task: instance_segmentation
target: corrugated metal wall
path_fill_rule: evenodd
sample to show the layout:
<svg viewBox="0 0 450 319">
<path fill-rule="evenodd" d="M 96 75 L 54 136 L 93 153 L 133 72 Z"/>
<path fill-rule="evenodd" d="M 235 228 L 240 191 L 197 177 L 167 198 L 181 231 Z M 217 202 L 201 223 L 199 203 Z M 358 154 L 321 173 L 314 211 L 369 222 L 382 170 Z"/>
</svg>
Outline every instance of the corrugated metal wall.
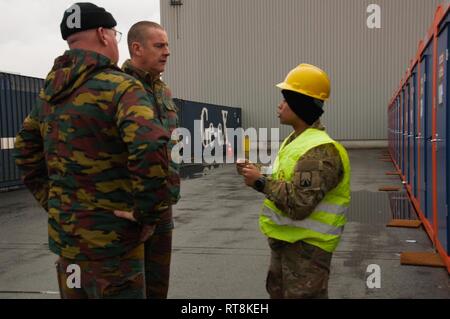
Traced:
<svg viewBox="0 0 450 319">
<path fill-rule="evenodd" d="M 23 121 L 34 106 L 39 92 L 43 85 L 44 80 L 36 78 L 4 73 L 0 73 L 0 190 L 9 188 L 21 185 L 19 172 L 16 166 L 12 155 L 15 137 L 22 126 Z"/>
<path fill-rule="evenodd" d="M 324 123 L 332 136 L 341 140 L 369 140 L 386 139 L 387 123 L 386 109 L 393 92 L 408 65 L 409 59 L 415 54 L 419 40 L 424 37 L 432 21 L 438 1 L 434 0 L 213 0 L 183 0 L 183 6 L 170 6 L 170 0 L 160 0 L 161 23 L 168 31 L 171 50 L 171 57 L 164 77 L 172 89 L 174 97 L 214 104 L 242 107 L 245 127 L 278 127 L 279 123 L 276 117 L 276 108 L 282 96 L 273 85 L 283 80 L 288 71 L 301 62 L 316 64 L 328 72 L 332 82 L 332 96 L 326 106 Z M 381 29 L 369 29 L 366 24 L 368 16 L 367 8 L 372 2 L 381 6 Z M 289 132 L 285 126 L 281 132 L 281 138 Z"/>
</svg>

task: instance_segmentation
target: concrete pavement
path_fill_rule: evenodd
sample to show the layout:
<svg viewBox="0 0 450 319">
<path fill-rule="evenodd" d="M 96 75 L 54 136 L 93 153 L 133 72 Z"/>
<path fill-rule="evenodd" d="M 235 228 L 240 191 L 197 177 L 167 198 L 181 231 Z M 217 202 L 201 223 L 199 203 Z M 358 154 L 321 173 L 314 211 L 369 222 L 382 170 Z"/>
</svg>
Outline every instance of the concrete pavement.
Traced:
<svg viewBox="0 0 450 319">
<path fill-rule="evenodd" d="M 173 249 L 172 269 L 169 298 L 223 298 L 227 299 L 266 298 L 265 279 L 269 261 L 269 250 L 266 240 L 258 230 L 258 212 L 264 196 L 244 186 L 241 176 L 236 175 L 234 165 L 228 165 L 207 171 L 198 178 L 187 178 L 182 181 L 182 199 L 174 210 L 175 225 Z M 352 202 L 349 212 L 349 220 L 341 243 L 333 257 L 329 291 L 330 298 L 450 298 L 450 282 L 446 269 L 440 268 L 401 266 L 399 260 L 401 251 L 432 251 L 431 243 L 423 229 L 386 228 L 385 224 L 398 212 L 392 211 L 393 201 L 401 201 L 404 194 L 388 194 L 378 192 L 378 187 L 386 185 L 402 185 L 397 177 L 385 176 L 384 172 L 392 170 L 392 164 L 379 161 L 381 150 L 350 150 L 352 168 Z M 0 298 L 59 298 L 54 263 L 56 256 L 49 252 L 47 242 L 46 214 L 36 203 L 26 189 L 0 194 Z M 381 270 L 381 288 L 369 289 L 366 284 L 367 267 L 372 264 L 379 265 Z"/>
</svg>

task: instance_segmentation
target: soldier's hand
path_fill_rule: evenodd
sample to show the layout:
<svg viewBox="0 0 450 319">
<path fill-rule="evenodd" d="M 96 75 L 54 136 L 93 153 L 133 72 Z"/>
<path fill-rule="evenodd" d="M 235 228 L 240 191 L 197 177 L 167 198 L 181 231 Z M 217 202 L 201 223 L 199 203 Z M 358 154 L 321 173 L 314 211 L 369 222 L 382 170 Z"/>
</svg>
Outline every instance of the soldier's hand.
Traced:
<svg viewBox="0 0 450 319">
<path fill-rule="evenodd" d="M 115 210 L 114 213 L 116 216 L 121 218 L 128 219 L 128 220 L 136 222 L 136 219 L 134 217 L 132 212 L 123 211 Z"/>
<path fill-rule="evenodd" d="M 144 225 L 142 228 L 140 236 L 140 242 L 144 242 L 150 238 L 153 234 L 155 230 L 156 226 L 156 224 L 152 225 Z M 136 220 L 134 217 L 132 212 L 122 211 L 115 210 L 114 213 L 117 217 L 123 218 L 132 221 L 136 222 Z"/>
<path fill-rule="evenodd" d="M 247 159 L 238 159 L 236 163 L 236 166 L 237 172 L 240 176 L 241 175 L 243 174 L 242 169 L 246 167 L 246 165 L 250 163 Z"/>
<path fill-rule="evenodd" d="M 256 180 L 263 176 L 262 175 L 259 170 L 256 166 L 252 164 L 248 164 L 244 169 L 243 167 L 243 173 L 245 184 L 248 186 L 253 187 Z"/>
<path fill-rule="evenodd" d="M 155 230 L 156 226 L 156 224 L 152 225 L 144 225 L 142 229 L 140 237 L 140 241 L 143 242 L 147 241 L 153 234 Z"/>
</svg>

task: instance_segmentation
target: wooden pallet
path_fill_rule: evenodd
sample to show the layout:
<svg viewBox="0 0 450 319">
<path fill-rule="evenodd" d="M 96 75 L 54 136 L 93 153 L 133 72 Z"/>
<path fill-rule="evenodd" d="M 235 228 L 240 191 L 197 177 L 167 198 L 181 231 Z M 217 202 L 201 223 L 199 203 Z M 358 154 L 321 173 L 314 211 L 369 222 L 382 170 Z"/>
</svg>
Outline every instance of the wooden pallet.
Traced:
<svg viewBox="0 0 450 319">
<path fill-rule="evenodd" d="M 389 176 L 399 176 L 402 175 L 398 172 L 386 172 L 385 174 Z"/>
<path fill-rule="evenodd" d="M 390 227 L 411 228 L 417 228 L 421 226 L 422 222 L 419 220 L 409 220 L 397 219 L 393 219 L 385 226 Z"/>
<path fill-rule="evenodd" d="M 441 258 L 439 254 L 431 252 L 403 252 L 400 256 L 400 263 L 403 265 L 428 266 L 431 267 L 445 267 L 445 265 Z"/>
<path fill-rule="evenodd" d="M 400 187 L 392 186 L 383 186 L 385 187 L 381 187 L 380 186 L 379 191 L 388 192 L 396 192 L 400 191 L 401 188 Z"/>
</svg>

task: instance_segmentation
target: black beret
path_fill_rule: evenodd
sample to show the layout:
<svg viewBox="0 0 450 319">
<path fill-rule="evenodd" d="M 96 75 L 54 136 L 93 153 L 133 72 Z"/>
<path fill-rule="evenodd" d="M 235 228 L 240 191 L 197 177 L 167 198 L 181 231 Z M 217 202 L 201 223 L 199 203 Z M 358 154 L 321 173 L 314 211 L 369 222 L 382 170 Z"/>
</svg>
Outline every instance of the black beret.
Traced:
<svg viewBox="0 0 450 319">
<path fill-rule="evenodd" d="M 96 6 L 97 5 L 87 2 L 81 2 L 73 4 L 69 9 L 67 9 L 64 13 L 60 26 L 62 38 L 65 40 L 71 35 L 79 32 L 100 27 L 109 28 L 114 28 L 117 24 L 111 13 L 107 12 L 104 8 Z"/>
</svg>

